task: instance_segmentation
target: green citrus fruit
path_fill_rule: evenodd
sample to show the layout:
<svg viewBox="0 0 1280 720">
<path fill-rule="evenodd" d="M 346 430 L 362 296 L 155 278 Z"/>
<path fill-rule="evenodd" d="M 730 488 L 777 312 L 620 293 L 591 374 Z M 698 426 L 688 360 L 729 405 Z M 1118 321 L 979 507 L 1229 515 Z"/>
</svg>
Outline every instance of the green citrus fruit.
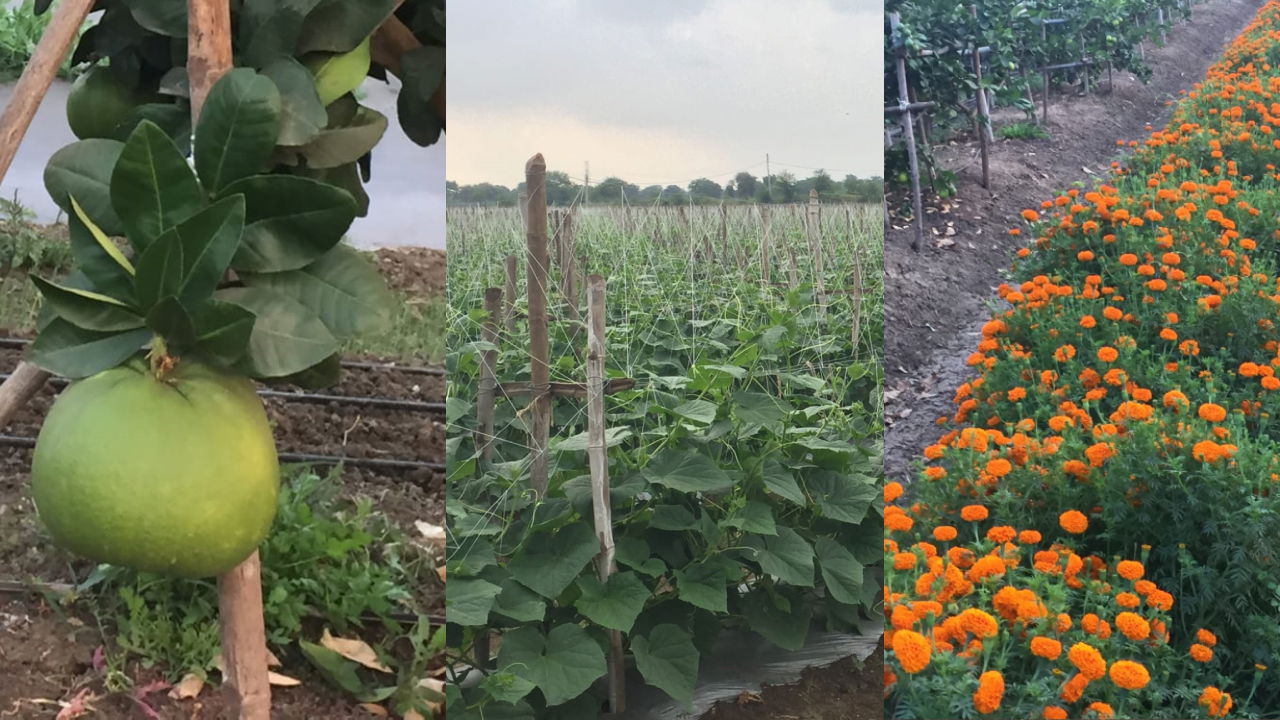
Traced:
<svg viewBox="0 0 1280 720">
<path fill-rule="evenodd" d="M 97 66 L 80 75 L 72 85 L 66 104 L 68 122 L 73 133 L 80 139 L 112 137 L 116 128 L 131 117 L 137 105 L 141 104 L 141 98 L 124 84 L 105 67 Z"/>
<path fill-rule="evenodd" d="M 182 363 L 161 381 L 139 360 L 74 383 L 57 398 L 39 434 L 32 466 L 32 490 L 38 513 L 57 543 L 78 554 L 97 561 L 184 577 L 208 577 L 228 571 L 249 556 L 262 542 L 275 515 L 279 485 L 279 466 L 271 429 L 251 381 L 190 362 Z"/>
</svg>

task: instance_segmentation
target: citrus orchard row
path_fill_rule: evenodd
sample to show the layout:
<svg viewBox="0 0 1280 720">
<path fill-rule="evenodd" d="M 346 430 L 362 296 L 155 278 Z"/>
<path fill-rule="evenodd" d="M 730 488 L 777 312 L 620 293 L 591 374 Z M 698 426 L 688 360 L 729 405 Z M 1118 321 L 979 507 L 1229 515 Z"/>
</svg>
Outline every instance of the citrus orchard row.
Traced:
<svg viewBox="0 0 1280 720">
<path fill-rule="evenodd" d="M 927 449 L 918 482 L 886 489 L 886 562 L 893 566 L 886 588 L 890 654 L 886 671 L 886 713 L 918 717 L 1113 717 L 1164 718 L 1273 716 L 1280 707 L 1275 581 L 1280 537 L 1280 443 L 1273 432 L 1280 401 L 1276 215 L 1280 208 L 1280 142 L 1272 135 L 1280 114 L 1280 3 L 1269 3 L 1174 109 L 1171 121 L 1134 148 L 1109 181 L 1090 190 L 1074 188 L 1023 213 L 1030 236 L 1010 282 L 999 289 L 1006 307 L 984 326 L 982 342 L 967 361 L 979 374 L 956 390 L 954 415 L 940 420 L 947 432 Z"/>
</svg>

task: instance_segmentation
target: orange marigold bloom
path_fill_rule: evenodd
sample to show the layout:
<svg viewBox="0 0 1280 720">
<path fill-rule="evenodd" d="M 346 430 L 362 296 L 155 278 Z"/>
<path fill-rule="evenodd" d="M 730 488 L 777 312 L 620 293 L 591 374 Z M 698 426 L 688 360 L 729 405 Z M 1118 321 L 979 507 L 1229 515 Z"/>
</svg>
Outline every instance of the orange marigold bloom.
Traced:
<svg viewBox="0 0 1280 720">
<path fill-rule="evenodd" d="M 904 671 L 910 674 L 919 673 L 929 665 L 932 649 L 930 641 L 921 634 L 912 630 L 899 630 L 894 633 L 891 647 Z"/>
<path fill-rule="evenodd" d="M 1139 691 L 1151 681 L 1151 675 L 1143 665 L 1131 660 L 1118 660 L 1111 663 L 1111 682 L 1116 684 L 1116 688 L 1123 688 L 1127 691 Z"/>
<path fill-rule="evenodd" d="M 1062 645 L 1058 640 L 1042 636 L 1032 637 L 1030 644 L 1031 651 L 1035 655 L 1050 660 L 1056 660 L 1061 655 L 1062 649 Z"/>
<path fill-rule="evenodd" d="M 1018 534 L 1018 539 L 1021 544 L 1037 544 L 1041 542 L 1042 536 L 1039 531 L 1031 530 L 1023 530 Z"/>
<path fill-rule="evenodd" d="M 1221 422 L 1226 418 L 1227 412 L 1222 406 L 1212 403 L 1203 403 L 1198 409 L 1198 416 L 1204 421 L 1216 423 Z"/>
<path fill-rule="evenodd" d="M 1110 720 L 1115 717 L 1115 712 L 1112 706 L 1103 702 L 1092 702 L 1087 706 L 1087 710 L 1092 711 L 1098 720 Z"/>
<path fill-rule="evenodd" d="M 1016 530 L 1010 526 L 993 526 L 986 534 L 986 538 L 1000 545 L 1011 542 L 1016 536 Z"/>
<path fill-rule="evenodd" d="M 1068 716 L 1067 710 L 1058 706 L 1046 706 L 1043 711 L 1042 716 L 1043 720 L 1067 720 Z"/>
<path fill-rule="evenodd" d="M 998 478 L 1003 477 L 1012 471 L 1012 465 L 1009 460 L 1002 458 L 994 458 L 988 462 L 985 469 L 988 474 Z"/>
<path fill-rule="evenodd" d="M 1105 461 L 1116 454 L 1116 450 L 1114 446 L 1108 443 L 1097 443 L 1086 449 L 1086 455 L 1089 460 L 1091 465 L 1095 467 L 1101 467 Z"/>
<path fill-rule="evenodd" d="M 1115 348 L 1108 346 L 1104 346 L 1097 351 L 1097 356 L 1100 361 L 1110 363 L 1118 359 L 1118 352 Z"/>
<path fill-rule="evenodd" d="M 942 525 L 934 528 L 932 534 L 935 539 L 940 541 L 947 542 L 955 539 L 958 533 L 955 527 Z"/>
<path fill-rule="evenodd" d="M 1130 609 L 1139 607 L 1141 603 L 1141 599 L 1135 594 L 1127 592 L 1121 592 L 1116 595 L 1116 601 L 1121 607 L 1130 608 Z"/>
<path fill-rule="evenodd" d="M 1107 665 L 1099 651 L 1087 643 L 1080 642 L 1072 646 L 1068 652 L 1068 660 L 1079 670 L 1081 675 L 1090 680 L 1098 680 L 1105 676 Z"/>
<path fill-rule="evenodd" d="M 1210 647 L 1216 646 L 1217 642 L 1216 635 L 1210 631 L 1202 628 L 1197 631 L 1197 640 L 1204 645 Z"/>
<path fill-rule="evenodd" d="M 1080 700 L 1090 681 L 1087 677 L 1082 674 L 1078 673 L 1072 676 L 1064 685 L 1061 692 L 1060 697 L 1068 703 L 1074 703 Z"/>
<path fill-rule="evenodd" d="M 1116 568 L 1117 573 L 1122 577 L 1131 581 L 1136 581 L 1142 578 L 1145 572 L 1144 566 L 1140 562 L 1131 560 L 1123 560 L 1117 563 Z"/>
<path fill-rule="evenodd" d="M 999 626 L 995 618 L 987 612 L 974 608 L 968 608 L 959 615 L 959 620 L 964 630 L 980 638 L 988 638 L 993 637 L 999 633 Z"/>
<path fill-rule="evenodd" d="M 1195 643 L 1190 646 L 1189 654 L 1194 661 L 1204 663 L 1210 662 L 1213 658 L 1214 652 L 1211 648 L 1199 643 Z"/>
<path fill-rule="evenodd" d="M 1069 533 L 1074 534 L 1080 534 L 1086 531 L 1088 527 L 1088 519 L 1084 514 L 1076 510 L 1068 510 L 1060 515 L 1059 520 L 1060 526 Z"/>
<path fill-rule="evenodd" d="M 1172 390 L 1165 393 L 1163 397 L 1163 405 L 1167 408 L 1175 408 L 1178 406 L 1189 406 L 1189 401 L 1185 394 L 1177 390 Z"/>
<path fill-rule="evenodd" d="M 1072 345 L 1068 344 L 1059 347 L 1054 351 L 1054 359 L 1060 362 L 1065 362 L 1075 357 L 1076 353 L 1076 348 Z"/>
<path fill-rule="evenodd" d="M 979 582 L 988 578 L 1000 577 L 1004 575 L 1007 569 L 1005 563 L 999 556 L 993 555 L 988 555 L 979 559 L 968 572 L 967 576 L 970 581 L 975 582 Z"/>
<path fill-rule="evenodd" d="M 913 553 L 908 553 L 900 552 L 895 555 L 893 565 L 896 570 L 909 570 L 915 567 L 919 557 Z"/>
<path fill-rule="evenodd" d="M 1034 210 L 1028 209 L 1024 209 L 1021 213 L 1021 215 L 1026 221 L 1031 222 L 1035 222 L 1039 220 L 1039 213 Z"/>
<path fill-rule="evenodd" d="M 884 490 L 884 501 L 889 504 L 902 496 L 904 492 L 903 486 L 897 481 L 886 483 Z"/>
<path fill-rule="evenodd" d="M 982 714 L 990 714 L 999 709 L 1005 689 L 1005 683 L 1002 674 L 998 671 L 991 670 L 985 672 L 980 676 L 978 689 L 974 692 L 973 699 L 975 709 Z"/>
<path fill-rule="evenodd" d="M 892 531 L 905 532 L 910 531 L 914 524 L 914 520 L 910 517 L 903 513 L 890 513 L 886 512 L 884 521 L 886 529 Z"/>
<path fill-rule="evenodd" d="M 1231 695 L 1223 692 L 1214 686 L 1208 686 L 1204 690 L 1199 698 L 1199 704 L 1205 706 L 1209 717 L 1225 717 L 1232 707 L 1233 703 Z"/>
<path fill-rule="evenodd" d="M 1135 613 L 1126 611 L 1118 614 L 1116 618 L 1116 626 L 1126 637 L 1132 640 L 1139 641 L 1147 639 L 1150 635 L 1151 629 L 1150 623 L 1143 617 Z"/>
<path fill-rule="evenodd" d="M 1117 258 L 1121 265 L 1128 266 L 1135 266 L 1138 262 L 1138 256 L 1132 253 L 1124 253 Z"/>
<path fill-rule="evenodd" d="M 986 519 L 989 515 L 989 511 L 985 506 L 977 504 L 973 504 L 962 507 L 961 511 L 961 518 L 968 522 L 979 522 Z"/>
</svg>

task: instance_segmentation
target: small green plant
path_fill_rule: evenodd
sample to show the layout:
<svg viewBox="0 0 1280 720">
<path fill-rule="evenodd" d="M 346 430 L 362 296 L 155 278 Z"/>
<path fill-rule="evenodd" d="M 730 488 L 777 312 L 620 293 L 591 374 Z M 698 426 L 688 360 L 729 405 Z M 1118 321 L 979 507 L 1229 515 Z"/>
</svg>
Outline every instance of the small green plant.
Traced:
<svg viewBox="0 0 1280 720">
<path fill-rule="evenodd" d="M 36 15 L 33 0 L 26 0 L 20 4 L 7 4 L 0 7 L 0 81 L 12 80 L 19 75 L 27 64 L 50 18 L 48 14 Z M 69 78 L 71 66 L 69 58 L 59 69 L 59 77 Z"/>
<path fill-rule="evenodd" d="M 1021 140 L 1046 139 L 1051 138 L 1050 134 L 1042 127 L 1032 122 L 1026 121 L 1018 121 L 1001 126 L 998 131 L 1001 137 L 1006 139 Z"/>
<path fill-rule="evenodd" d="M 34 222 L 34 213 L 17 201 L 16 196 L 13 200 L 0 198 L 0 271 L 16 269 L 34 269 L 51 270 L 57 272 L 64 271 L 72 264 L 71 250 L 64 228 L 57 225 L 41 225 Z"/>
<path fill-rule="evenodd" d="M 412 545 L 403 531 L 372 510 L 367 498 L 353 502 L 339 497 L 340 472 L 322 475 L 302 467 L 290 467 L 281 493 L 275 523 L 261 551 L 264 594 L 264 614 L 269 643 L 280 651 L 304 639 L 304 619 L 318 619 L 338 633 L 375 625 L 386 647 L 402 643 L 417 649 L 416 638 L 428 633 L 426 618 L 420 618 L 407 628 L 397 618 L 426 609 L 416 607 L 412 589 L 427 582 L 427 558 L 425 552 Z M 217 590 L 213 580 L 186 580 L 102 564 L 77 589 L 105 628 L 116 630 L 116 654 L 162 670 L 173 680 L 191 671 L 203 675 L 212 668 L 219 649 Z M 411 659 L 418 653 L 415 649 L 397 654 Z"/>
</svg>

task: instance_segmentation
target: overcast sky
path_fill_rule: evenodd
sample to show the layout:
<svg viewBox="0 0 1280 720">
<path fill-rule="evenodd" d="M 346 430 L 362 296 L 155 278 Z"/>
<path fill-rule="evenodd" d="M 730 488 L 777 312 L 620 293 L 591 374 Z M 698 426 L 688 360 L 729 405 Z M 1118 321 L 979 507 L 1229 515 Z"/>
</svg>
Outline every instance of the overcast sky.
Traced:
<svg viewBox="0 0 1280 720">
<path fill-rule="evenodd" d="M 836 177 L 882 175 L 882 58 L 882 3 L 869 0 L 568 0 L 469 0 L 450 5 L 448 19 L 449 179 L 464 184 L 486 181 L 512 186 L 522 180 L 524 161 L 542 151 L 551 170 L 564 170 L 579 179 L 588 160 L 593 183 L 612 174 L 638 184 L 686 184 L 693 178 L 708 177 L 721 183 L 741 169 L 761 177 L 768 152 L 775 172 L 786 170 L 804 178 L 820 166 Z"/>
</svg>

